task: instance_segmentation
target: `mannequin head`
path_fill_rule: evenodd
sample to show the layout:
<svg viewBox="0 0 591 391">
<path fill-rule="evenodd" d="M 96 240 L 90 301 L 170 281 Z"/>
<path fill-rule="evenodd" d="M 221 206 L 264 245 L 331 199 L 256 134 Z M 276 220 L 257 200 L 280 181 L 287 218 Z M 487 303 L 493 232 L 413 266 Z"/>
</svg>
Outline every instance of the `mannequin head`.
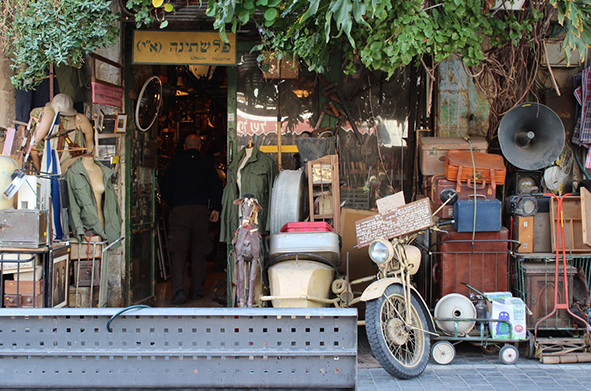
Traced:
<svg viewBox="0 0 591 391">
<path fill-rule="evenodd" d="M 69 96 L 65 94 L 61 93 L 55 96 L 46 106 L 51 107 L 57 111 L 59 111 L 61 115 L 68 116 L 73 116 L 77 114 L 77 111 L 73 107 L 73 99 Z"/>
<path fill-rule="evenodd" d="M 194 134 L 191 134 L 186 137 L 184 147 L 185 150 L 191 149 L 195 149 L 200 150 L 201 148 L 201 140 L 199 136 Z"/>
</svg>

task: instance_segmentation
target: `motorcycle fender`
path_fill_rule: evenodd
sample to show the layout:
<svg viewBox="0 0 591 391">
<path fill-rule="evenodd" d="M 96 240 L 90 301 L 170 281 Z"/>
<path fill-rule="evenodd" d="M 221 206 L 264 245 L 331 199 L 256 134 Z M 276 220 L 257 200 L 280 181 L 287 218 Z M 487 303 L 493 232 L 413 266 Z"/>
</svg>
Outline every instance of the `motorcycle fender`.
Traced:
<svg viewBox="0 0 591 391">
<path fill-rule="evenodd" d="M 389 277 L 391 278 L 386 278 L 375 281 L 366 288 L 362 294 L 360 299 L 365 302 L 379 298 L 384 292 L 387 287 L 394 283 L 402 284 L 402 279 L 394 277 Z"/>
<path fill-rule="evenodd" d="M 378 280 L 374 282 L 365 289 L 360 299 L 365 302 L 373 300 L 379 298 L 384 292 L 388 286 L 395 283 L 402 284 L 402 280 L 399 278 L 393 277 Z M 411 290 L 415 292 L 420 304 L 423 308 L 424 312 L 428 318 L 428 324 L 430 332 L 435 332 L 435 325 L 430 311 L 424 300 L 417 290 L 411 285 Z"/>
</svg>

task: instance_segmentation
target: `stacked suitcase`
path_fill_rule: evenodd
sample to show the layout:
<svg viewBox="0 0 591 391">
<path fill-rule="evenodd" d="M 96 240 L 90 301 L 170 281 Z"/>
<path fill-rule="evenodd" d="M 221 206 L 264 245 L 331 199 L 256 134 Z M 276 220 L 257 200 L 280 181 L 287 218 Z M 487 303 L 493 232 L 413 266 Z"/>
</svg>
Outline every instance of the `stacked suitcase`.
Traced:
<svg viewBox="0 0 591 391">
<path fill-rule="evenodd" d="M 496 188 L 504 183 L 505 175 L 503 156 L 485 153 L 488 147 L 486 140 L 480 137 L 473 137 L 470 144 L 464 138 L 454 137 L 443 138 L 435 137 L 423 137 L 420 142 L 421 148 L 421 161 L 420 166 L 424 181 L 425 195 L 431 199 L 433 208 L 444 232 L 438 234 L 432 253 L 436 255 L 433 277 L 436 287 L 434 294 L 437 299 L 451 293 L 459 293 L 468 296 L 470 291 L 463 282 L 481 291 L 508 291 L 508 248 L 509 230 L 501 226 L 501 202 L 496 196 Z M 446 205 L 445 201 L 452 198 Z"/>
</svg>

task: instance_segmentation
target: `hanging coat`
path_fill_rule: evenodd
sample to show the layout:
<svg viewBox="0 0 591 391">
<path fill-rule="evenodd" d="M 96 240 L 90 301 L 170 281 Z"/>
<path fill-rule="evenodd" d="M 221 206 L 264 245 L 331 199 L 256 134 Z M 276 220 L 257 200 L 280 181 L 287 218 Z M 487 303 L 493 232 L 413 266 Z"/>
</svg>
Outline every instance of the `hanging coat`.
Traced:
<svg viewBox="0 0 591 391">
<path fill-rule="evenodd" d="M 97 206 L 96 198 L 94 196 L 89 175 L 81 160 L 79 158 L 66 172 L 65 177 L 67 184 L 69 199 L 70 224 L 72 229 L 73 234 L 81 243 L 84 239 L 86 230 L 92 230 L 103 239 L 110 243 L 118 239 L 121 233 L 121 220 L 118 199 L 111 180 L 113 175 L 113 171 L 99 162 L 94 162 L 102 169 L 105 191 L 103 197 L 103 206 Z M 98 207 L 102 207 L 104 218 L 104 228 L 99 218 L 98 211 Z"/>
<path fill-rule="evenodd" d="M 228 167 L 227 172 L 227 184 L 223 191 L 222 204 L 220 242 L 224 242 L 231 243 L 235 232 L 239 225 L 239 207 L 232 202 L 246 194 L 253 194 L 262 208 L 258 215 L 258 222 L 259 232 L 264 235 L 269 232 L 270 222 L 270 215 L 269 211 L 272 188 L 274 180 L 277 174 L 277 169 L 274 160 L 260 151 L 255 144 L 253 148 L 252 154 L 241 171 L 241 194 L 238 193 L 237 177 L 238 169 L 242 160 L 246 154 L 245 148 L 242 149 Z"/>
</svg>

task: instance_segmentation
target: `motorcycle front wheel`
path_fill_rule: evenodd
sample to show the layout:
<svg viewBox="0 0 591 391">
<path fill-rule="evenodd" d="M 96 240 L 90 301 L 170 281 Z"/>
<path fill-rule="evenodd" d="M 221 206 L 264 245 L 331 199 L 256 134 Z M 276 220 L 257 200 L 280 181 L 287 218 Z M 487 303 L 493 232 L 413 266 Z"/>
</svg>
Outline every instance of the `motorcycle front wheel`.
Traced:
<svg viewBox="0 0 591 391">
<path fill-rule="evenodd" d="M 405 303 L 403 286 L 399 284 L 392 284 L 386 288 L 382 296 L 374 300 L 367 302 L 365 316 L 367 337 L 374 356 L 384 369 L 393 376 L 400 379 L 409 379 L 419 376 L 424 370 L 428 362 L 430 350 L 430 335 L 423 330 L 428 330 L 427 317 L 414 292 L 411 292 L 411 303 Z M 405 325 L 406 311 L 411 311 L 411 324 Z"/>
</svg>

